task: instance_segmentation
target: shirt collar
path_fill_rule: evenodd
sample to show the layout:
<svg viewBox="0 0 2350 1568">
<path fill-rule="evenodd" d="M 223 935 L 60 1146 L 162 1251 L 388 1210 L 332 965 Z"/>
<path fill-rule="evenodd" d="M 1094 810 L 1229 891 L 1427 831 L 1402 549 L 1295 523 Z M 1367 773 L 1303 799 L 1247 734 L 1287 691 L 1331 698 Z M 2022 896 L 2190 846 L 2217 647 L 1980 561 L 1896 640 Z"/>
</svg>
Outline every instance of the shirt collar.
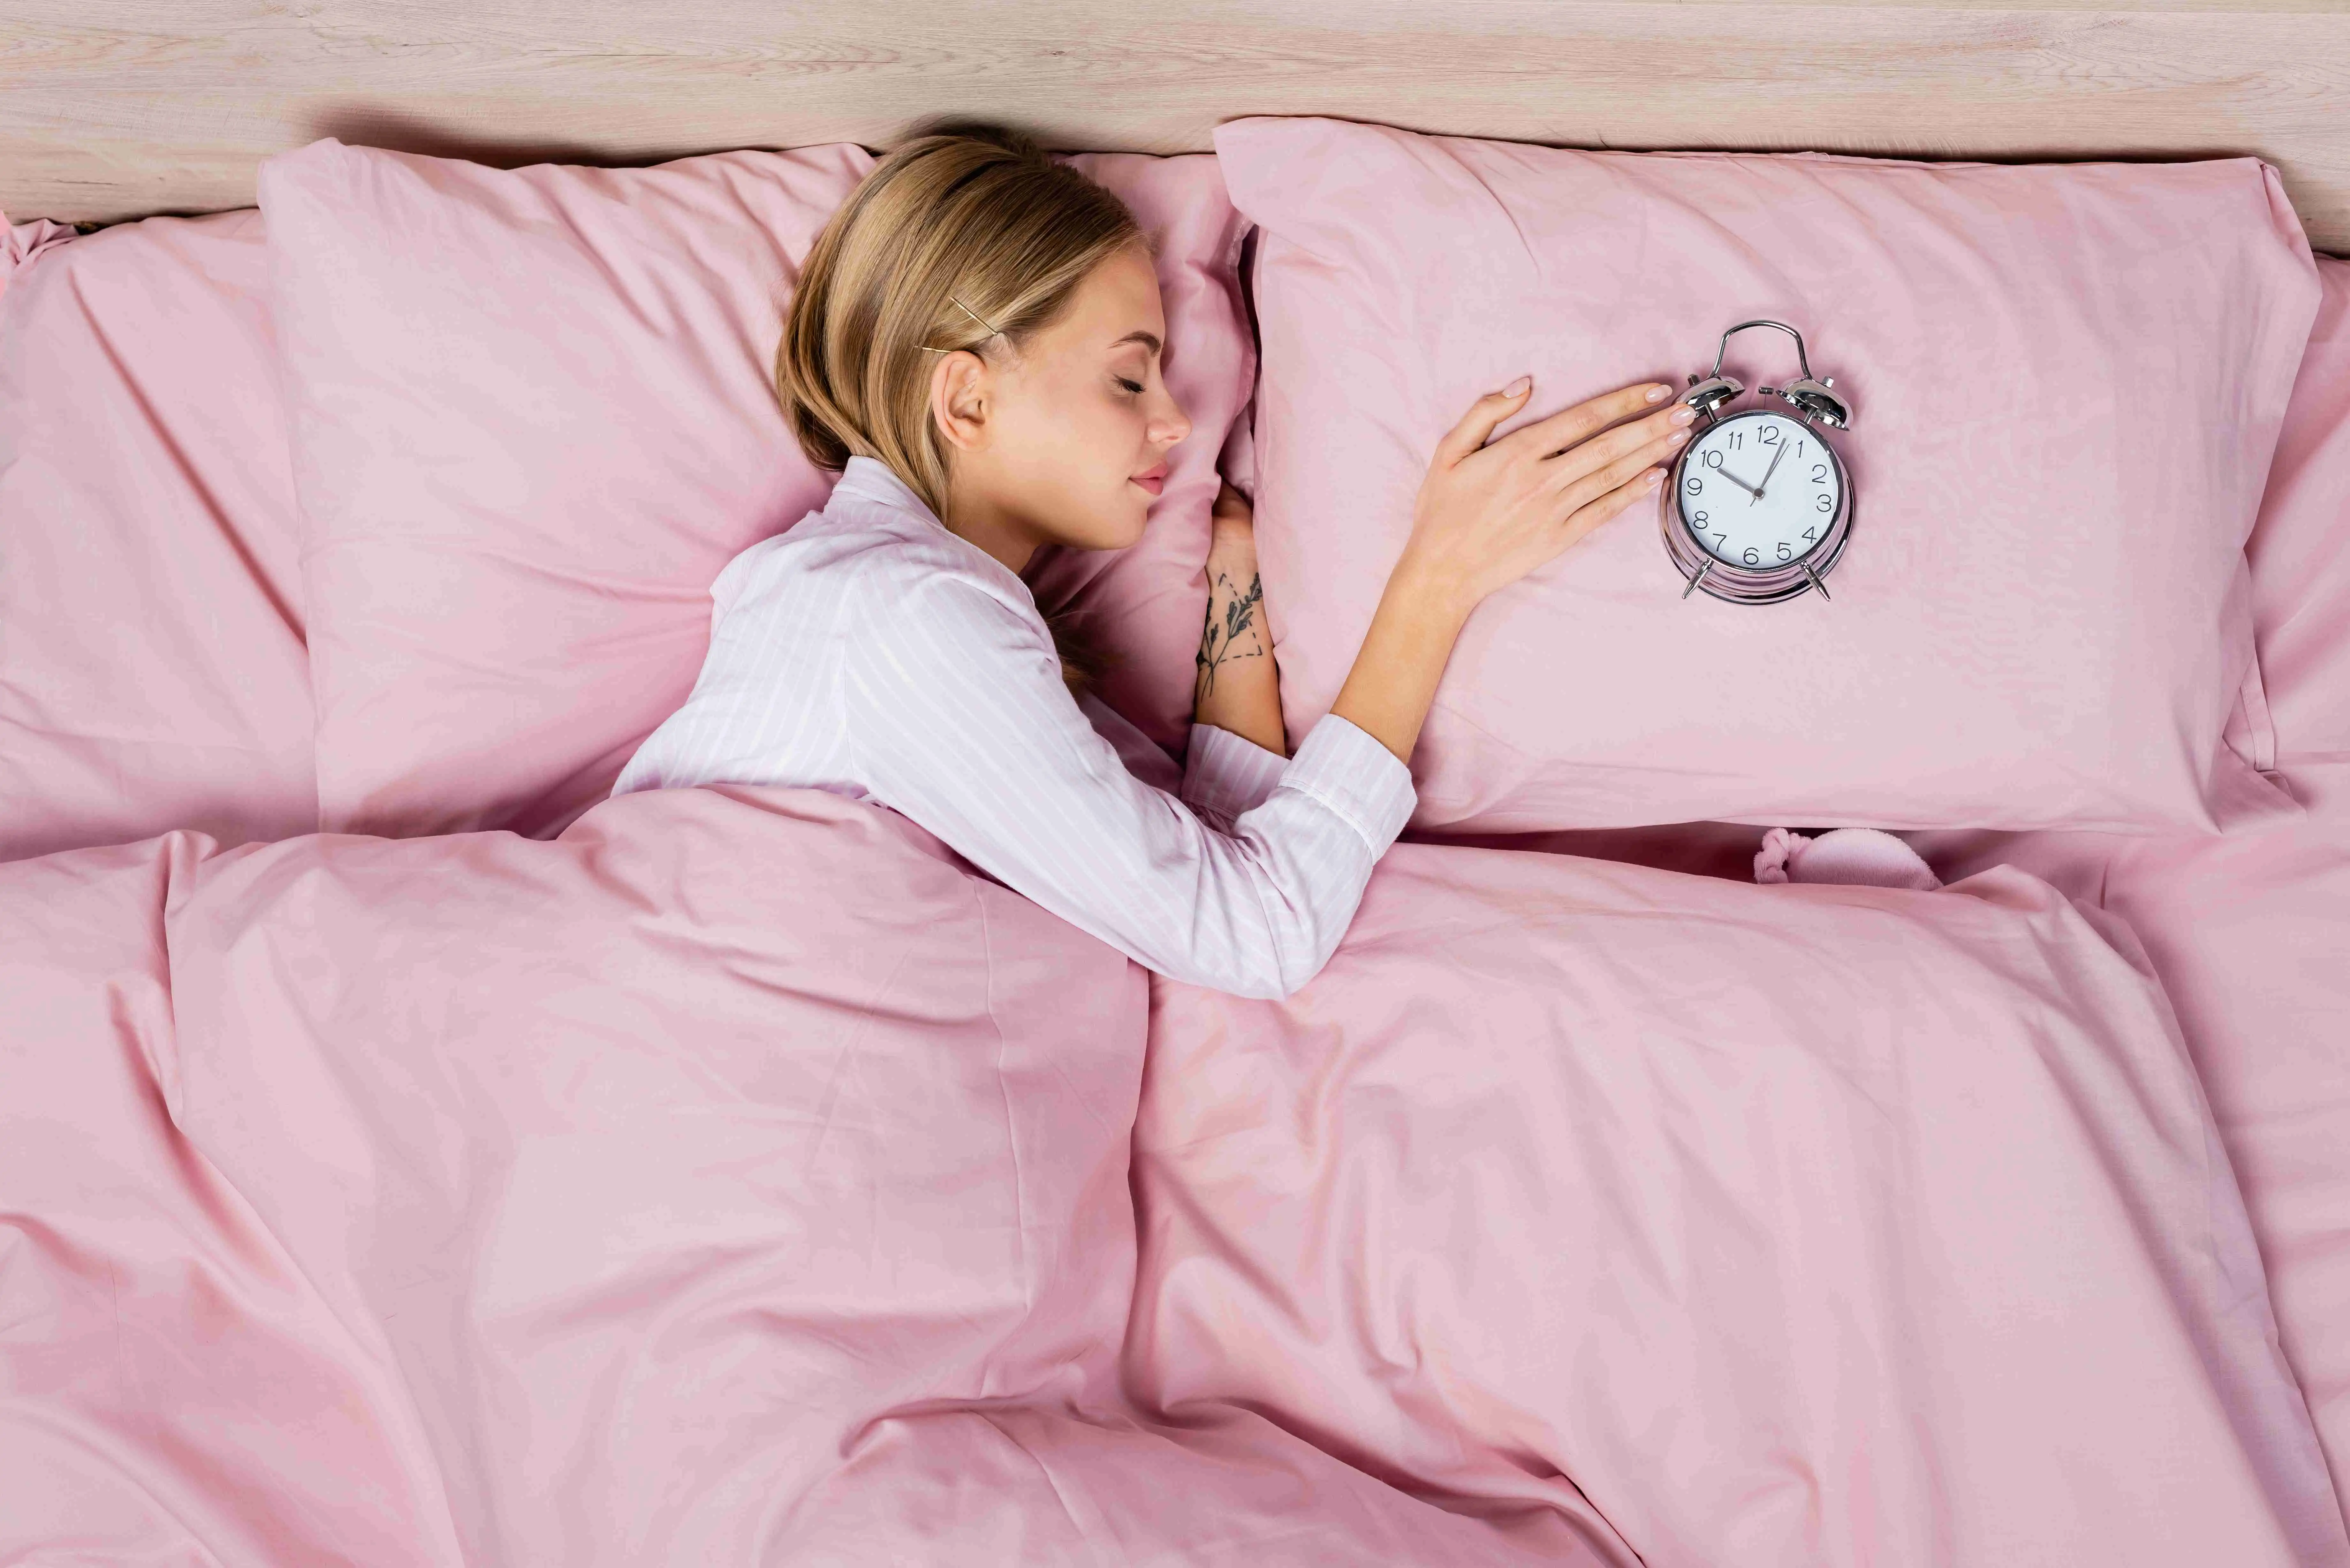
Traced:
<svg viewBox="0 0 2350 1568">
<path fill-rule="evenodd" d="M 899 511 L 922 520 L 949 538 L 984 572 L 991 573 L 1008 585 L 1015 585 L 1022 598 L 1034 607 L 1034 595 L 1024 579 L 985 551 L 952 532 L 890 467 L 878 460 L 860 455 L 850 455 L 832 493 Z"/>
<path fill-rule="evenodd" d="M 850 455 L 834 492 L 913 514 L 937 525 L 943 526 L 942 523 L 920 496 L 886 464 L 875 459 L 861 455 Z"/>
</svg>

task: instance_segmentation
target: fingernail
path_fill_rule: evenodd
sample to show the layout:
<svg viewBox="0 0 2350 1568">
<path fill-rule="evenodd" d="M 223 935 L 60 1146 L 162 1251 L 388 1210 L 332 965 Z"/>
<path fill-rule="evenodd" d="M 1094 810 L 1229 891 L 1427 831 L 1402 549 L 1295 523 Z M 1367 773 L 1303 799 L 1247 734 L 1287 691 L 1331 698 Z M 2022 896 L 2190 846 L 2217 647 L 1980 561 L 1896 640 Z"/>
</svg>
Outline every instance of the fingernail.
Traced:
<svg viewBox="0 0 2350 1568">
<path fill-rule="evenodd" d="M 1650 403 L 1661 401 L 1669 394 L 1669 389 L 1667 385 L 1659 384 L 1650 387 L 1646 395 L 1646 400 Z"/>
<path fill-rule="evenodd" d="M 1501 395 L 1506 398 L 1513 399 L 1523 395 L 1531 389 L 1532 381 L 1530 375 L 1523 375 L 1511 382 L 1502 390 Z"/>
<path fill-rule="evenodd" d="M 1690 438 L 1690 432 L 1685 430 L 1676 430 L 1668 438 L 1668 445 L 1676 446 L 1685 443 Z"/>
<path fill-rule="evenodd" d="M 1654 489 L 1662 482 L 1663 474 L 1662 470 L 1653 469 L 1647 472 L 1644 479 L 1644 489 Z"/>
<path fill-rule="evenodd" d="M 1684 426 L 1691 423 L 1696 416 L 1694 410 L 1684 406 L 1674 410 L 1669 419 L 1669 423 L 1677 426 Z"/>
</svg>

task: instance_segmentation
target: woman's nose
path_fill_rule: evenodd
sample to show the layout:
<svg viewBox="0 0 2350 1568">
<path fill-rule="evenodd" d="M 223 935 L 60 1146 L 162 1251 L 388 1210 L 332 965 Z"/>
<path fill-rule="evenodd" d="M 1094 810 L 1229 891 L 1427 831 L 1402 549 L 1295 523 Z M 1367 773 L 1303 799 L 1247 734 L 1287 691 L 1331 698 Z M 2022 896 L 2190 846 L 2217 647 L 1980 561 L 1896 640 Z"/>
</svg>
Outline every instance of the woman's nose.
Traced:
<svg viewBox="0 0 2350 1568">
<path fill-rule="evenodd" d="M 1150 439 L 1156 443 L 1170 447 L 1178 444 L 1188 436 L 1191 429 L 1191 422 L 1180 406 L 1169 397 L 1149 428 Z"/>
</svg>

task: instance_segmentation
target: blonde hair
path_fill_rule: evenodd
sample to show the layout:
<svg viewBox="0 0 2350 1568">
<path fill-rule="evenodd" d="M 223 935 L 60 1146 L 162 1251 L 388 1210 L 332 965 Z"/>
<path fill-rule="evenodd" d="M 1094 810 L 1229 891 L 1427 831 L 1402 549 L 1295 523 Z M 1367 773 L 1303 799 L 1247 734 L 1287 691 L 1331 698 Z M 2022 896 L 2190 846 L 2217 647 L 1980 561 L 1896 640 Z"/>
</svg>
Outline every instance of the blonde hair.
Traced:
<svg viewBox="0 0 2350 1568">
<path fill-rule="evenodd" d="M 790 304 L 775 365 L 776 390 L 801 446 L 818 466 L 837 472 L 855 454 L 885 463 L 943 520 L 951 457 L 929 413 L 931 376 L 939 351 L 987 352 L 999 334 L 1013 349 L 1066 311 L 1079 284 L 1099 264 L 1126 246 L 1149 244 L 1132 214 L 1116 195 L 1047 155 L 1032 138 L 995 125 L 954 125 L 917 137 L 883 158 L 827 223 L 811 251 Z M 1101 660 L 1080 645 L 1065 621 L 1050 625 L 1073 690 L 1097 672 Z"/>
<path fill-rule="evenodd" d="M 1139 224 L 1116 195 L 1048 156 L 1030 138 L 999 127 L 972 126 L 920 136 L 890 153 L 868 175 L 816 238 L 790 305 L 775 367 L 776 389 L 803 448 L 818 466 L 838 471 L 853 454 L 882 461 L 942 516 L 950 458 L 928 413 L 929 389 L 937 350 L 985 352 L 998 332 L 1014 346 L 1058 317 L 1093 267 L 1126 246 L 1145 244 Z"/>
</svg>

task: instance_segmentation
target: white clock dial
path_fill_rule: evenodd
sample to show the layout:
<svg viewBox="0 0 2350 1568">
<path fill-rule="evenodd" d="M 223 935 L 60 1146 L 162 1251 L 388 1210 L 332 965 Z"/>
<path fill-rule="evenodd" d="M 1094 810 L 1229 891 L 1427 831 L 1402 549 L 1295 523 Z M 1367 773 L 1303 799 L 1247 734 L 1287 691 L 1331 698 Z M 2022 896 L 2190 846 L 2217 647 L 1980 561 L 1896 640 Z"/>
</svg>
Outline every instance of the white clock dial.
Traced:
<svg viewBox="0 0 2350 1568">
<path fill-rule="evenodd" d="M 1796 420 L 1773 412 L 1754 411 L 1731 417 L 1700 431 L 1692 440 L 1675 490 L 1680 516 L 1704 550 L 1725 565 L 1761 570 L 1776 569 L 1804 559 L 1827 540 L 1843 501 L 1843 476 L 1838 463 L 1816 432 Z"/>
</svg>

